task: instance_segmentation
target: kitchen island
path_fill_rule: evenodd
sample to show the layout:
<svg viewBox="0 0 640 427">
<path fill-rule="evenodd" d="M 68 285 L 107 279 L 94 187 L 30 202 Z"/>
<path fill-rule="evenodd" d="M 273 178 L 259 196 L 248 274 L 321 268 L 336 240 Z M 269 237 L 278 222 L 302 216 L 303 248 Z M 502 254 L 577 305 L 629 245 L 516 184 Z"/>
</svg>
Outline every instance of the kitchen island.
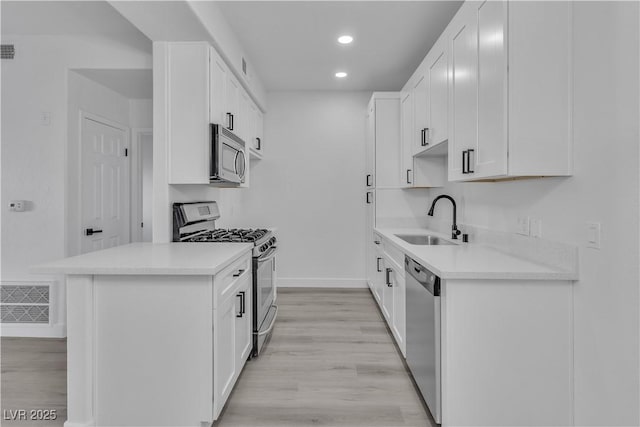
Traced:
<svg viewBox="0 0 640 427">
<path fill-rule="evenodd" d="M 68 417 L 65 427 L 116 425 L 139 426 L 209 426 L 219 415 L 251 351 L 251 305 L 251 244 L 235 243 L 169 243 L 163 244 L 135 243 L 36 266 L 30 270 L 35 273 L 65 274 L 67 278 L 67 349 Z"/>
</svg>

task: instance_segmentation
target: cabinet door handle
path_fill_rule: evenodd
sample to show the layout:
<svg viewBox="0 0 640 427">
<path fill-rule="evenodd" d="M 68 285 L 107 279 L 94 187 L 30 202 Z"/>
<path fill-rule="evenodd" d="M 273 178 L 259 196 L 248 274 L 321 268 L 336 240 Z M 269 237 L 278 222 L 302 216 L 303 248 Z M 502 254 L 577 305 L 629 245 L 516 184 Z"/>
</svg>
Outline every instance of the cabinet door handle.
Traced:
<svg viewBox="0 0 640 427">
<path fill-rule="evenodd" d="M 389 287 L 393 287 L 392 286 L 390 278 L 390 274 L 391 274 L 393 270 L 390 268 L 386 268 L 386 283 Z"/>
<path fill-rule="evenodd" d="M 425 146 L 426 144 L 425 129 L 422 129 L 421 132 L 421 146 Z"/>
<path fill-rule="evenodd" d="M 234 114 L 231 114 L 231 129 L 229 130 L 234 130 Z"/>
<path fill-rule="evenodd" d="M 90 236 L 94 234 L 102 233 L 103 231 L 104 230 L 89 228 L 88 227 L 85 231 L 85 235 L 88 236 Z"/>
<path fill-rule="evenodd" d="M 236 317 L 240 318 L 243 317 L 243 316 L 245 312 L 245 291 L 241 291 L 235 296 L 240 298 L 240 311 L 237 315 L 236 313 Z"/>
<path fill-rule="evenodd" d="M 242 269 L 239 269 L 237 273 L 233 274 L 233 277 L 238 277 L 246 270 Z"/>
<path fill-rule="evenodd" d="M 371 204 L 372 203 L 371 198 L 372 193 L 368 191 L 366 194 L 366 202 L 367 204 Z"/>
<path fill-rule="evenodd" d="M 471 169 L 471 156 L 473 152 L 474 154 L 474 149 L 471 149 L 467 150 L 467 173 L 474 173 L 475 171 Z"/>
<path fill-rule="evenodd" d="M 466 169 L 467 158 L 468 154 L 467 150 L 463 150 L 465 151 L 462 151 L 462 172 L 463 174 L 467 174 L 468 172 Z"/>
<path fill-rule="evenodd" d="M 380 243 L 380 241 L 377 240 L 373 242 L 376 244 L 377 245 L 381 244 Z"/>
<path fill-rule="evenodd" d="M 231 113 L 229 112 L 226 113 L 227 117 L 227 129 L 231 130 Z"/>
<path fill-rule="evenodd" d="M 257 148 L 255 149 L 260 150 L 261 150 L 261 138 L 257 137 L 256 139 L 257 143 Z"/>
<path fill-rule="evenodd" d="M 407 184 L 411 184 L 411 181 L 409 175 L 410 175 L 411 169 L 407 169 L 406 174 L 406 182 Z"/>
<path fill-rule="evenodd" d="M 377 272 L 382 272 L 381 268 L 380 267 L 380 261 L 383 259 L 379 257 L 377 257 Z"/>
<path fill-rule="evenodd" d="M 366 177 L 366 185 L 367 187 L 371 187 L 372 185 L 372 176 L 371 174 L 367 174 Z"/>
<path fill-rule="evenodd" d="M 425 141 L 424 146 L 429 145 L 430 135 L 430 130 L 428 127 L 424 129 L 425 139 Z"/>
</svg>

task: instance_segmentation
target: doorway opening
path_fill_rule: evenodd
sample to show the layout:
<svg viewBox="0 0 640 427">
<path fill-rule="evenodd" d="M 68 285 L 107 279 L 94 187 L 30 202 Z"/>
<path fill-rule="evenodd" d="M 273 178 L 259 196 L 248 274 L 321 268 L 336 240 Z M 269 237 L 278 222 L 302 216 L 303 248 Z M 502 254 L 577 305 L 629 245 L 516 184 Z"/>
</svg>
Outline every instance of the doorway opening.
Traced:
<svg viewBox="0 0 640 427">
<path fill-rule="evenodd" d="M 152 129 L 134 129 L 132 132 L 133 150 L 132 165 L 132 212 L 131 233 L 132 241 L 147 242 L 152 242 L 152 208 L 153 186 L 153 146 Z"/>
<path fill-rule="evenodd" d="M 151 206 L 152 182 L 149 178 L 152 168 L 152 74 L 151 69 L 71 69 L 68 74 L 69 103 L 68 108 L 67 182 L 66 201 L 67 212 L 66 253 L 70 256 L 138 241 L 148 240 L 151 233 Z"/>
</svg>

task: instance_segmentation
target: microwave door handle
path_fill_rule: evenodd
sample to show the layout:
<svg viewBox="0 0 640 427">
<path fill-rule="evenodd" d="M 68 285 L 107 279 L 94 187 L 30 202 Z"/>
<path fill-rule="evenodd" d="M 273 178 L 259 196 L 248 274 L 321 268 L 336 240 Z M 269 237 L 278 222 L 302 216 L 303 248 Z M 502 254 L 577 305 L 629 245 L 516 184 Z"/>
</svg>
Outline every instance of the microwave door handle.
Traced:
<svg viewBox="0 0 640 427">
<path fill-rule="evenodd" d="M 243 151 L 237 151 L 234 159 L 235 167 L 235 172 L 238 177 L 242 180 L 243 180 L 245 176 L 246 168 L 245 162 L 246 160 Z M 240 157 L 240 163 L 242 171 L 239 170 L 239 164 L 238 160 Z"/>
</svg>

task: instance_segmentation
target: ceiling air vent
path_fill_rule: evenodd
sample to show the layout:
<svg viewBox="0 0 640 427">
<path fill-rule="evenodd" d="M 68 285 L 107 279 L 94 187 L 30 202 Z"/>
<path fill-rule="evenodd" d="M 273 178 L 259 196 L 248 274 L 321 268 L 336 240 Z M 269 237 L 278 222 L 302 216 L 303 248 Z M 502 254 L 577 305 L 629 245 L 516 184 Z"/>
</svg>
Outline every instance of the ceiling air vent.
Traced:
<svg viewBox="0 0 640 427">
<path fill-rule="evenodd" d="M 0 46 L 0 58 L 3 59 L 14 59 L 15 54 L 15 50 L 14 45 L 10 44 L 3 44 L 1 45 Z"/>
</svg>

